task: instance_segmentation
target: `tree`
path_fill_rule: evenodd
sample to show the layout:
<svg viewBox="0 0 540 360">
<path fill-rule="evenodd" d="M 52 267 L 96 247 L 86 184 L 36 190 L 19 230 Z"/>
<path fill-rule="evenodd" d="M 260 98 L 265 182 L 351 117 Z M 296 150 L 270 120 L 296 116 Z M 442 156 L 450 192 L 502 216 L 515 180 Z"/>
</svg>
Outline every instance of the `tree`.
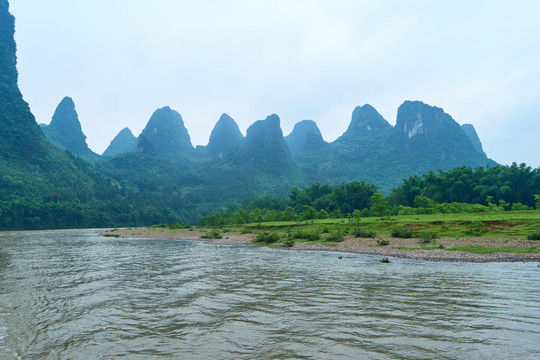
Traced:
<svg viewBox="0 0 540 360">
<path fill-rule="evenodd" d="M 323 209 L 321 211 L 320 209 L 319 215 L 319 219 L 327 219 L 329 218 L 329 214 Z"/>
<path fill-rule="evenodd" d="M 361 214 L 360 210 L 357 209 L 353 211 L 353 216 L 354 222 L 358 225 L 359 225 L 361 216 Z"/>
<path fill-rule="evenodd" d="M 280 216 L 282 221 L 292 221 L 297 219 L 297 215 L 292 207 L 288 206 L 285 210 L 281 212 Z"/>
<path fill-rule="evenodd" d="M 304 205 L 303 208 L 302 216 L 303 220 L 312 220 L 317 218 L 319 214 L 318 213 L 316 209 L 310 206 Z"/>
<path fill-rule="evenodd" d="M 371 199 L 372 201 L 371 210 L 381 217 L 386 213 L 389 206 L 389 205 L 385 197 L 380 193 L 375 192 L 372 196 Z"/>
</svg>

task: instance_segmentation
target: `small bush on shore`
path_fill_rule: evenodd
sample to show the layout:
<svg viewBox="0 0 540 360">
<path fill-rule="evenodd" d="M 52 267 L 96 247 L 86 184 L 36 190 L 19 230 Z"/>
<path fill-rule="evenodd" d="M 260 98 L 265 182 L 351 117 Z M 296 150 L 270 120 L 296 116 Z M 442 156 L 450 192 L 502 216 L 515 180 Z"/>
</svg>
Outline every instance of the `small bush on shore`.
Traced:
<svg viewBox="0 0 540 360">
<path fill-rule="evenodd" d="M 208 239 L 222 239 L 222 236 L 220 232 L 216 230 L 211 231 L 213 232 L 207 233 L 201 236 L 201 238 Z"/>
<path fill-rule="evenodd" d="M 468 224 L 467 229 L 465 232 L 466 235 L 473 235 L 477 236 L 481 235 L 484 231 L 485 224 L 483 222 L 479 221 L 472 221 L 472 222 Z"/>
<path fill-rule="evenodd" d="M 415 234 L 413 229 L 407 227 L 401 226 L 403 227 L 398 227 L 393 229 L 392 232 L 392 237 L 403 238 L 413 238 Z"/>
<path fill-rule="evenodd" d="M 390 242 L 387 240 L 377 240 L 378 247 L 379 246 L 384 246 L 389 245 Z"/>
<path fill-rule="evenodd" d="M 377 236 L 376 232 L 360 228 L 356 228 L 355 230 L 354 228 L 352 235 L 357 238 L 374 238 Z"/>
<path fill-rule="evenodd" d="M 293 247 L 295 243 L 296 242 L 292 239 L 287 239 L 283 241 L 283 246 L 288 247 Z"/>
<path fill-rule="evenodd" d="M 527 236 L 527 239 L 530 240 L 540 240 L 540 227 L 536 227 L 538 228 L 533 232 Z"/>
<path fill-rule="evenodd" d="M 279 241 L 280 239 L 278 234 L 274 233 L 259 233 L 253 241 L 253 242 L 258 243 L 267 243 L 265 244 L 275 243 Z"/>
<path fill-rule="evenodd" d="M 339 232 L 332 232 L 324 239 L 331 242 L 340 242 L 344 240 L 344 239 L 341 233 Z"/>
<path fill-rule="evenodd" d="M 437 233 L 435 232 L 429 231 L 425 231 L 427 232 L 421 232 L 417 235 L 420 240 L 420 244 L 421 243 L 425 244 L 430 243 L 434 240 L 438 239 L 439 237 Z"/>
<path fill-rule="evenodd" d="M 192 226 L 188 224 L 184 224 L 184 223 L 181 224 L 177 222 L 174 222 L 167 227 L 170 229 L 190 229 Z"/>
<path fill-rule="evenodd" d="M 121 236 L 118 234 L 114 234 L 106 233 L 102 235 L 105 237 L 119 238 Z"/>
</svg>

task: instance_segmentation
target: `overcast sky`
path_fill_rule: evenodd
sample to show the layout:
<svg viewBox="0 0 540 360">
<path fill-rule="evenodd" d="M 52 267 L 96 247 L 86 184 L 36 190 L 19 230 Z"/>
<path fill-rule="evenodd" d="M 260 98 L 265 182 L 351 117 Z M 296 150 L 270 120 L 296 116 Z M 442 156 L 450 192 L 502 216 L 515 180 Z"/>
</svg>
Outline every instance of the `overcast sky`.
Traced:
<svg viewBox="0 0 540 360">
<path fill-rule="evenodd" d="M 10 10 L 16 18 L 16 32 L 20 89 L 39 123 L 49 123 L 56 106 L 65 95 L 73 98 L 89 145 L 96 153 L 102 153 L 116 134 L 126 126 L 138 137 L 154 110 L 167 105 L 181 113 L 194 145 L 206 145 L 211 131 L 222 112 L 227 113 L 235 119 L 243 132 L 255 121 L 273 113 L 279 114 L 285 136 L 291 131 L 295 123 L 304 119 L 316 120 L 326 141 L 332 141 L 346 131 L 354 107 L 368 103 L 375 107 L 391 124 L 395 124 L 398 106 L 406 100 L 420 100 L 442 108 L 460 124 L 471 123 L 476 127 L 488 156 L 501 163 L 524 162 L 536 168 L 540 164 L 540 1 L 456 1 L 264 0 L 151 0 L 10 0 Z"/>
</svg>

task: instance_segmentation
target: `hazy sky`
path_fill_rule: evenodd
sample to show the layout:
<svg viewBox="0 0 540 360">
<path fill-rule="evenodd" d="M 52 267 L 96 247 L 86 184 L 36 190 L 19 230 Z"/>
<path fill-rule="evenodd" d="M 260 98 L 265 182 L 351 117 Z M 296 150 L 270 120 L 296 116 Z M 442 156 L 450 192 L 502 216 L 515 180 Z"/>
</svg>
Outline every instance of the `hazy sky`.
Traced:
<svg viewBox="0 0 540 360">
<path fill-rule="evenodd" d="M 279 114 L 285 136 L 291 131 L 295 123 L 304 119 L 316 120 L 326 141 L 332 141 L 346 130 L 354 107 L 368 103 L 375 107 L 391 124 L 395 124 L 397 109 L 404 100 L 419 100 L 442 108 L 460 124 L 471 123 L 476 127 L 488 156 L 501 163 L 524 162 L 536 168 L 540 164 L 540 1 L 456 1 L 264 0 L 189 0 L 10 0 L 10 10 L 15 15 L 20 87 L 38 122 L 49 123 L 56 106 L 64 96 L 73 97 L 89 147 L 101 154 L 116 134 L 127 125 L 137 137 L 155 109 L 169 105 L 181 114 L 194 144 L 206 144 L 213 126 L 223 111 L 234 117 L 243 132 L 255 121 L 273 113 Z"/>
</svg>

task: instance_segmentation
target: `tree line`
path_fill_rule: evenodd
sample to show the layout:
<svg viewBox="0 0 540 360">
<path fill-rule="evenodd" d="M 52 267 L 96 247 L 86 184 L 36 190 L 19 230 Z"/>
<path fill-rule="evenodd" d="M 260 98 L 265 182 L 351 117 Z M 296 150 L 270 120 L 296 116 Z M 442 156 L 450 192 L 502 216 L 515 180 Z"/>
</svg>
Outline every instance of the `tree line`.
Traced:
<svg viewBox="0 0 540 360">
<path fill-rule="evenodd" d="M 400 215 L 435 213 L 464 213 L 498 211 L 540 209 L 540 169 L 533 169 L 524 164 L 518 165 L 514 163 L 510 166 L 499 166 L 488 168 L 459 167 L 448 171 L 431 172 L 423 176 L 414 176 L 404 180 L 401 186 L 395 189 L 386 197 L 379 193 L 375 185 L 364 182 L 352 182 L 347 184 L 331 186 L 317 183 L 303 189 L 293 188 L 286 199 L 273 196 L 266 196 L 247 201 L 240 205 L 230 207 L 228 211 L 200 217 L 199 224 L 205 226 L 217 226 L 276 221 L 294 221 L 344 217 L 355 218 L 371 216 Z"/>
</svg>

